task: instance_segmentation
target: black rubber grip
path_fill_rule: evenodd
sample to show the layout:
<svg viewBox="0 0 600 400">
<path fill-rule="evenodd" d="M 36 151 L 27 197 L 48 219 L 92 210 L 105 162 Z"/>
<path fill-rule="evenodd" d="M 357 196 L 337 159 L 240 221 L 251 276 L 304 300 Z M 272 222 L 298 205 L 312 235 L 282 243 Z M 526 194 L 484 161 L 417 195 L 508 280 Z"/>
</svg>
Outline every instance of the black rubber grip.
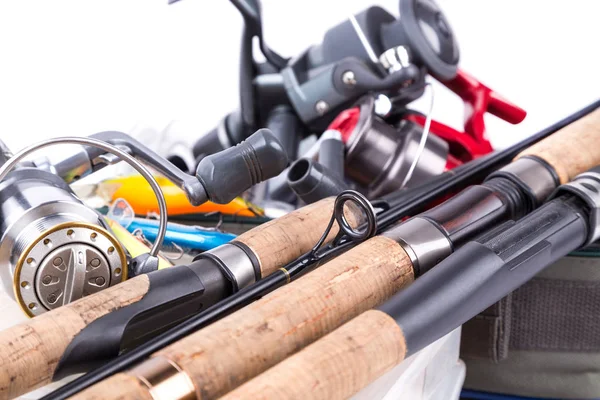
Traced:
<svg viewBox="0 0 600 400">
<path fill-rule="evenodd" d="M 242 193 L 256 184 L 280 174 L 288 166 L 288 158 L 282 145 L 276 137 L 267 129 L 260 129 L 240 144 L 202 159 L 197 168 L 196 176 L 202 183 L 211 201 L 222 204 L 226 204 Z"/>
<path fill-rule="evenodd" d="M 572 196 L 568 195 L 554 200 L 517 222 L 507 222 L 504 226 L 481 238 L 479 242 L 469 242 L 413 283 L 410 287 L 394 296 L 379 308 L 395 319 L 402 329 L 406 338 L 408 353 L 412 354 L 445 335 L 525 283 L 543 269 L 565 255 L 581 246 L 587 238 L 586 206 Z"/>
<path fill-rule="evenodd" d="M 231 284 L 219 266 L 213 261 L 207 258 L 196 260 L 187 266 L 177 266 L 153 272 L 147 275 L 150 281 L 149 291 L 141 300 L 107 314 L 93 321 L 76 335 L 63 354 L 54 373 L 53 380 L 58 380 L 75 373 L 85 372 L 98 367 L 113 359 L 123 352 L 133 349 L 192 316 L 212 306 L 232 294 Z"/>
</svg>

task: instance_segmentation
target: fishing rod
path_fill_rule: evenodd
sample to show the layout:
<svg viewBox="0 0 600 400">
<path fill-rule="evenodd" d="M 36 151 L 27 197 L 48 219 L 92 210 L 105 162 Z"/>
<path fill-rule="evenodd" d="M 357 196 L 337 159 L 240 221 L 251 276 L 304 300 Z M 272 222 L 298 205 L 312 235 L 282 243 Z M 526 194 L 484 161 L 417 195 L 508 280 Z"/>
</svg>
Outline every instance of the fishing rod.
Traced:
<svg viewBox="0 0 600 400">
<path fill-rule="evenodd" d="M 435 267 L 407 289 L 397 294 L 375 310 L 367 311 L 321 339 L 223 397 L 222 400 L 243 399 L 340 399 L 348 398 L 405 359 L 450 332 L 528 281 L 545 268 L 569 253 L 600 238 L 600 167 L 595 167 L 562 186 L 548 203 L 517 222 L 510 221 L 464 246 Z"/>
<path fill-rule="evenodd" d="M 199 255 L 191 264 L 172 267 L 141 275 L 76 302 L 58 308 L 21 324 L 0 332 L 0 346 L 11 351 L 0 356 L 0 363 L 3 371 L 0 375 L 0 398 L 13 397 L 49 382 L 54 377 L 75 372 L 69 368 L 88 369 L 113 357 L 197 313 L 238 290 L 269 274 L 312 247 L 329 223 L 335 199 L 330 197 L 266 223 L 239 236 L 235 240 Z M 347 223 L 356 226 L 361 217 L 349 208 L 345 216 Z M 337 231 L 337 226 L 330 226 L 331 234 L 322 240 L 331 240 Z M 40 368 L 31 368 L 34 364 Z"/>
<path fill-rule="evenodd" d="M 384 234 L 370 239 L 298 280 L 268 295 L 236 313 L 153 354 L 149 362 L 140 364 L 144 368 L 153 363 L 166 374 L 170 375 L 165 359 L 185 373 L 205 399 L 217 397 L 256 375 L 360 313 L 379 304 L 469 240 L 502 222 L 525 214 L 542 202 L 558 184 L 592 163 L 600 163 L 600 153 L 589 145 L 600 138 L 600 111 L 595 111 L 570 125 L 524 152 L 512 163 L 491 175 L 483 185 L 473 186 L 438 206 L 388 230 Z M 209 309 L 205 315 L 198 315 L 165 335 L 164 339 L 154 340 L 147 345 L 155 348 L 169 343 L 213 320 L 216 316 Z M 124 385 L 121 373 L 98 385 L 112 390 L 117 381 Z M 565 164 L 569 154 L 580 148 L 584 154 L 577 156 L 578 165 Z M 149 389 L 135 384 L 132 379 L 128 389 L 138 394 Z M 121 369 L 131 361 L 130 354 L 124 356 L 128 363 L 115 361 L 110 368 Z M 143 380 L 147 377 L 135 369 L 127 373 Z M 147 354 L 145 346 L 133 351 L 134 357 Z M 97 377 L 84 378 L 85 384 Z M 215 375 L 214 371 L 223 371 L 222 375 Z"/>
<path fill-rule="evenodd" d="M 124 281 L 124 286 L 112 285 L 107 293 L 96 292 L 85 302 L 55 308 L 26 323 L 4 331 L 5 345 L 14 349 L 33 350 L 13 367 L 26 369 L 26 373 L 13 380 L 17 393 L 46 382 L 72 338 L 82 329 L 103 315 L 128 305 L 131 315 L 118 326 L 108 324 L 92 342 L 105 344 L 108 349 L 118 354 L 122 345 L 120 336 L 111 342 L 119 332 L 134 341 L 140 336 L 156 334 L 187 315 L 198 312 L 309 250 L 328 224 L 333 203 L 330 199 L 281 219 L 277 224 L 266 224 L 228 244 L 219 247 L 187 266 L 159 271 L 148 276 L 144 273 L 158 269 L 152 251 L 130 260 L 130 269 L 123 261 L 113 273 L 138 277 Z M 287 166 L 287 158 L 276 138 L 267 130 L 260 130 L 243 143 L 202 159 L 195 177 L 184 173 L 129 136 L 118 132 L 106 132 L 87 138 L 59 138 L 46 141 L 23 150 L 6 162 L 0 171 L 2 177 L 8 175 L 1 188 L 4 211 L 15 208 L 16 200 L 29 199 L 30 208 L 35 205 L 36 219 L 46 214 L 48 221 L 39 227 L 48 227 L 54 214 L 63 212 L 62 216 L 78 216 L 76 205 L 65 201 L 68 195 L 73 196 L 66 184 L 119 160 L 106 152 L 113 151 L 132 162 L 139 158 L 159 171 L 183 189 L 193 205 L 206 201 L 227 202 L 254 184 L 278 174 Z M 41 258 L 30 256 L 24 258 L 29 265 L 22 270 L 35 278 L 25 280 L 27 276 L 14 273 L 18 290 L 31 292 L 36 279 L 45 281 L 45 274 L 35 273 L 37 263 L 48 271 L 58 258 L 55 254 L 46 264 Z M 21 158 L 40 148 L 65 143 L 78 143 L 66 157 L 55 160 L 37 159 L 30 163 L 20 163 Z M 139 315 L 152 308 L 167 321 L 157 327 Z M 29 213 L 19 220 L 14 213 L 5 216 L 5 227 L 10 234 L 14 220 L 21 226 L 31 218 L 32 212 L 23 209 Z M 58 240 L 42 237 L 37 242 L 43 247 L 58 246 Z M 67 227 L 62 234 L 67 238 L 82 237 L 75 227 Z M 96 246 L 100 246 L 101 235 L 94 231 L 86 236 Z M 41 357 L 49 360 L 42 368 L 30 369 Z M 29 300 L 29 312 L 42 309 Z M 40 185 L 47 181 L 46 188 L 45 195 L 39 196 Z M 19 335 L 24 330 L 33 332 L 29 340 Z M 163 242 L 160 229 L 153 250 Z M 106 252 L 118 254 L 119 245 L 115 244 Z M 162 206 L 161 229 L 165 227 L 166 215 Z M 74 250 L 84 251 L 79 243 L 70 243 Z M 64 193 L 55 206 L 57 188 Z M 357 218 L 349 211 L 348 220 L 353 221 Z M 136 164 L 139 169 L 151 178 L 151 174 Z M 3 364 L 12 364 L 10 359 L 2 359 Z M 62 341 L 54 341 L 55 336 L 62 336 Z M 17 171 L 9 172 L 15 166 L 20 167 Z M 9 338 L 14 334 L 22 339 Z M 64 202 L 66 210 L 59 208 Z M 73 268 L 82 269 L 78 263 Z"/>
<path fill-rule="evenodd" d="M 350 241 L 337 247 L 327 246 L 317 253 L 314 248 L 286 266 L 282 270 L 278 270 L 264 279 L 233 295 L 226 300 L 199 314 L 166 333 L 129 352 L 122 354 L 118 358 L 58 389 L 47 398 L 65 398 L 107 377 L 127 368 L 149 356 L 154 352 L 209 324 L 214 322 L 288 283 L 329 256 L 335 256 L 355 245 L 356 241 Z M 392 217 L 388 218 L 388 227 L 394 221 L 419 212 L 427 207 L 427 205 L 451 192 L 455 192 L 473 183 L 477 183 L 494 170 L 504 165 L 526 148 L 589 114 L 600 106 L 599 100 L 521 142 L 503 151 L 486 156 L 444 174 L 424 187 L 401 191 L 401 196 L 388 196 L 388 200 L 384 200 L 383 205 L 397 204 L 389 210 L 396 213 L 396 219 Z M 378 227 L 386 225 L 385 214 L 378 217 Z"/>
</svg>

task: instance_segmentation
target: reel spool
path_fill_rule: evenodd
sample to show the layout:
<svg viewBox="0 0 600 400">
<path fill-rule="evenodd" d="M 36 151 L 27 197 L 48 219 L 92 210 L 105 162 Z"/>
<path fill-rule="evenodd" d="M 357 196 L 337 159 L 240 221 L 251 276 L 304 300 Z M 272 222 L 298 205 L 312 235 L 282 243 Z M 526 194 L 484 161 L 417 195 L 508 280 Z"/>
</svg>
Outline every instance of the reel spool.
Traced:
<svg viewBox="0 0 600 400">
<path fill-rule="evenodd" d="M 0 276 L 8 293 L 13 293 L 16 300 L 27 315 L 36 316 L 80 298 L 97 292 L 127 279 L 127 258 L 122 246 L 109 231 L 99 215 L 80 201 L 61 178 L 51 173 L 33 168 L 24 168 L 13 172 L 0 184 L 0 207 L 3 219 L 0 229 Z"/>
<path fill-rule="evenodd" d="M 416 186 L 444 172 L 447 168 L 449 156 L 449 146 L 445 141 L 434 135 L 430 135 L 420 156 L 417 150 L 423 133 L 423 127 L 404 119 L 397 128 L 388 124 L 375 114 L 373 96 L 364 96 L 356 106 L 341 113 L 332 123 L 329 128 L 340 132 L 346 149 L 345 170 L 347 176 L 365 188 L 368 198 L 377 198 L 406 186 L 411 187 Z M 409 173 L 414 163 L 414 169 L 409 177 Z"/>
</svg>

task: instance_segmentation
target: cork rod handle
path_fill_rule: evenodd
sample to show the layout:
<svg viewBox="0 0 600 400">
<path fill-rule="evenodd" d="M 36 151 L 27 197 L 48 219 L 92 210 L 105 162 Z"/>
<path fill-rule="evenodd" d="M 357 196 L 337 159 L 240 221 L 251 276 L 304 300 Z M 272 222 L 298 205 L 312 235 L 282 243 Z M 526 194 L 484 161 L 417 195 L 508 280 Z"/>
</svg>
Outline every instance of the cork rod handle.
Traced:
<svg viewBox="0 0 600 400">
<path fill-rule="evenodd" d="M 599 108 L 548 137 L 519 154 L 517 158 L 529 155 L 538 157 L 544 160 L 554 168 L 559 177 L 561 184 L 569 182 L 577 175 L 600 164 L 600 152 L 598 148 L 600 144 L 600 108 Z"/>
<path fill-rule="evenodd" d="M 252 250 L 259 260 L 262 277 L 265 277 L 310 250 L 318 241 L 325 230 L 332 216 L 335 198 L 330 197 L 299 209 L 274 220 L 270 221 L 239 236 L 236 241 L 244 243 Z M 350 225 L 356 227 L 363 219 L 360 210 L 354 207 L 345 206 L 345 215 Z M 326 241 L 332 240 L 338 232 L 339 226 L 335 222 Z"/>
<path fill-rule="evenodd" d="M 360 315 L 331 333 L 224 396 L 220 400 L 264 400 L 271 399 L 290 400 L 294 399 L 332 400 L 348 398 L 388 371 L 403 360 L 406 354 L 406 343 L 401 329 L 390 316 L 380 311 L 370 310 Z"/>
<path fill-rule="evenodd" d="M 215 399 L 254 377 L 340 326 L 349 320 L 383 302 L 399 290 L 412 282 L 414 278 L 413 268 L 409 257 L 400 245 L 388 237 L 377 236 L 334 259 L 298 280 L 281 288 L 239 311 L 163 349 L 152 356 L 170 360 L 191 379 L 199 397 L 203 399 Z M 120 385 L 119 393 L 129 395 L 109 398 L 130 399 L 144 398 L 143 392 L 148 390 L 134 381 L 117 376 L 98 384 L 81 393 L 77 399 L 95 399 L 110 392 L 116 385 Z"/>
<path fill-rule="evenodd" d="M 146 383 L 134 376 L 120 373 L 110 377 L 99 383 L 69 398 L 71 400 L 83 399 L 92 400 L 155 400 Z"/>
<path fill-rule="evenodd" d="M 142 275 L 102 291 L 41 315 L 23 323 L 0 332 L 0 392 L 0 399 L 10 399 L 25 393 L 50 382 L 60 358 L 77 333 L 95 320 L 115 310 L 138 301 L 146 294 L 149 288 L 149 281 L 146 275 Z"/>
</svg>

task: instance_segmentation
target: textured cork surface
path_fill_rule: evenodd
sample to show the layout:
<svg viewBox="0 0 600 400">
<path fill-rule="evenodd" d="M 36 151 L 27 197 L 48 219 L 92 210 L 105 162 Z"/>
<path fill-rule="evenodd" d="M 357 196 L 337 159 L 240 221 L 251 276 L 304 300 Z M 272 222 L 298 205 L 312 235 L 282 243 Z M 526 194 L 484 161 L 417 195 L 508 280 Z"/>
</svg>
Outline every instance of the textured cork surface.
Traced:
<svg viewBox="0 0 600 400">
<path fill-rule="evenodd" d="M 103 400 L 107 399 L 122 400 L 154 400 L 148 388 L 145 384 L 135 377 L 124 374 L 118 374 L 108 378 L 102 382 L 102 386 L 95 385 L 69 398 L 75 400 L 87 399 L 90 400 Z"/>
<path fill-rule="evenodd" d="M 541 158 L 553 166 L 560 179 L 561 184 L 569 182 L 577 175 L 600 164 L 600 108 L 567 126 L 519 154 L 518 158 L 527 155 L 533 155 Z"/>
<path fill-rule="evenodd" d="M 290 400 L 310 399 L 315 400 L 341 400 L 350 397 L 401 362 L 406 354 L 406 343 L 400 328 L 391 317 L 381 311 L 371 310 L 362 314 L 331 333 L 224 396 L 220 400 L 265 400 L 269 399 Z"/>
<path fill-rule="evenodd" d="M 239 236 L 236 241 L 244 243 L 252 250 L 259 260 L 262 276 L 265 277 L 313 248 L 324 232 L 332 216 L 335 198 L 331 197 L 301 208 L 274 220 L 270 221 Z M 362 213 L 355 207 L 345 207 L 345 215 L 351 226 L 355 227 L 362 219 Z M 338 226 L 335 222 L 326 240 L 331 241 L 338 232 Z"/>
<path fill-rule="evenodd" d="M 149 282 L 147 276 L 140 276 L 127 281 L 44 314 L 0 332 L 0 399 L 13 398 L 50 382 L 56 367 L 63 353 L 76 334 L 92 322 L 106 314 L 132 303 L 139 301 L 149 289 Z"/>
<path fill-rule="evenodd" d="M 260 300 L 200 331 L 195 333 L 156 353 L 174 361 L 192 378 L 200 398 L 205 399 L 217 398 L 259 374 L 360 314 L 383 302 L 403 287 L 413 281 L 414 273 L 410 259 L 401 246 L 389 238 L 378 236 L 363 243 L 296 281 L 266 296 Z"/>
</svg>

